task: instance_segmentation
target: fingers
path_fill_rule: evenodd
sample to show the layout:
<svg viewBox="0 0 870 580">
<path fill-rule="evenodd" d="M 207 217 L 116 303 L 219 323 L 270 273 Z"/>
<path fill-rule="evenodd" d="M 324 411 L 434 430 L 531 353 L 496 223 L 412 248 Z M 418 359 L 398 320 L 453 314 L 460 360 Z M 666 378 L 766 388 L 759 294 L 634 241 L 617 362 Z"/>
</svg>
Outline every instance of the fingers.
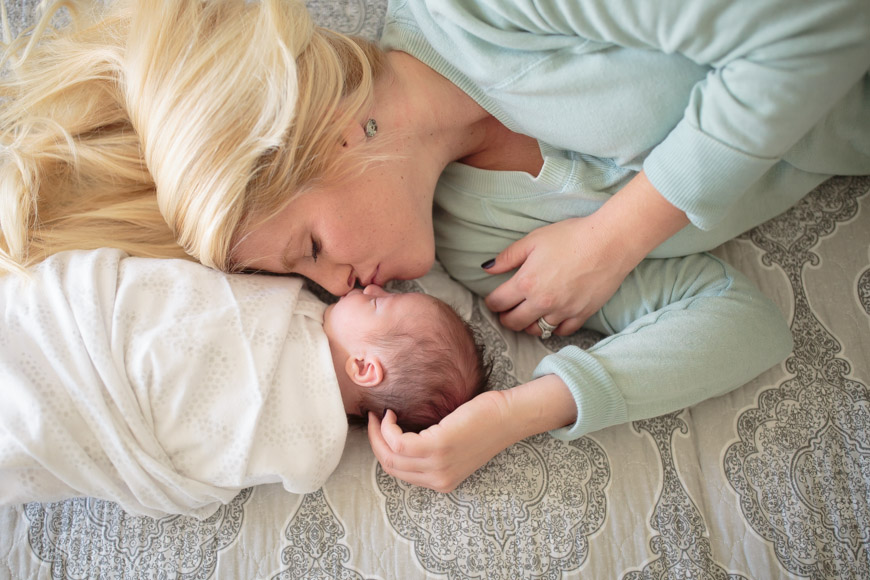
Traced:
<svg viewBox="0 0 870 580">
<path fill-rule="evenodd" d="M 527 326 L 523 331 L 533 336 L 542 337 L 542 331 L 537 321 Z M 552 332 L 552 334 L 557 334 L 558 326 L 557 329 Z"/>
<path fill-rule="evenodd" d="M 535 305 L 533 301 L 519 297 L 515 306 L 505 310 L 492 310 L 499 313 L 499 320 L 505 328 L 518 331 L 524 331 L 534 336 L 541 336 L 541 329 L 538 325 L 538 319 L 542 317 L 549 323 L 558 327 L 552 333 L 564 336 L 576 333 L 590 315 L 584 311 L 574 316 L 567 317 L 557 310 L 547 309 Z M 489 305 L 491 294 L 487 299 L 487 307 Z M 509 279 L 505 284 L 511 283 Z"/>
<path fill-rule="evenodd" d="M 501 324 L 505 327 L 515 331 L 525 331 L 536 336 L 541 336 L 541 330 L 537 324 L 538 319 L 543 316 L 548 323 L 558 326 L 563 322 L 563 316 L 549 308 L 540 305 L 531 300 L 525 298 L 525 294 L 514 289 L 518 286 L 512 278 L 493 291 L 486 299 L 487 307 L 494 312 L 500 313 L 499 317 Z"/>
<path fill-rule="evenodd" d="M 500 285 L 486 297 L 485 302 L 488 308 L 494 312 L 507 312 L 524 306 L 524 301 L 529 297 L 536 294 L 534 286 L 537 276 L 528 272 L 535 269 L 531 266 L 524 264 L 507 280 Z M 537 307 L 543 311 L 548 310 L 552 305 L 553 297 L 537 294 L 535 298 Z M 534 312 L 527 312 L 520 310 L 516 318 L 523 317 L 527 318 L 534 314 L 538 314 L 527 321 L 531 322 L 541 315 Z M 526 309 L 532 305 L 525 305 Z"/>
<path fill-rule="evenodd" d="M 509 312 L 523 303 L 525 299 L 524 294 L 517 288 L 513 277 L 494 289 L 485 299 L 485 305 L 493 312 Z"/>
<path fill-rule="evenodd" d="M 527 258 L 531 250 L 532 246 L 526 242 L 527 238 L 522 238 L 501 251 L 495 259 L 484 263 L 482 266 L 489 274 L 500 274 L 514 269 L 520 266 Z"/>
<path fill-rule="evenodd" d="M 524 300 L 516 307 L 508 311 L 501 313 L 499 317 L 501 324 L 507 328 L 517 331 L 526 331 L 536 336 L 540 336 L 541 330 L 537 324 L 537 320 L 543 315 L 539 309 L 533 306 L 530 301 Z M 549 314 L 545 319 L 552 324 L 557 325 L 561 322 L 555 315 Z"/>
<path fill-rule="evenodd" d="M 401 429 L 396 423 L 396 417 L 394 412 L 388 410 L 381 422 L 374 413 L 369 412 L 367 434 L 374 453 L 385 468 L 396 468 L 396 459 L 402 460 L 407 447 L 406 440 L 412 438 L 415 434 L 404 434 Z M 405 464 L 402 469 L 408 469 Z"/>
<path fill-rule="evenodd" d="M 422 436 L 414 433 L 404 433 L 396 423 L 396 414 L 389 410 L 381 422 L 373 413 L 369 413 L 368 422 L 368 437 L 374 453 L 385 472 L 392 476 L 414 485 L 445 493 L 454 490 L 457 483 L 444 478 L 438 470 L 433 471 L 431 458 L 410 456 L 402 453 L 421 452 L 419 448 L 424 441 Z"/>
<path fill-rule="evenodd" d="M 404 433 L 401 428 L 397 425 L 395 413 L 388 410 L 382 422 L 373 413 L 369 412 L 369 417 L 367 434 L 374 453 L 381 464 L 391 475 L 394 471 L 411 472 L 420 471 L 421 464 L 430 454 L 421 435 L 416 433 Z"/>
<path fill-rule="evenodd" d="M 549 323 L 558 327 L 552 334 L 568 335 L 577 331 L 592 313 L 588 300 L 584 304 L 583 296 L 559 295 L 551 291 L 546 292 L 535 287 L 529 282 L 530 277 L 523 270 L 529 266 L 526 264 L 508 280 L 501 284 L 486 297 L 485 302 L 488 308 L 499 315 L 500 322 L 505 327 L 515 331 L 524 331 L 535 336 L 541 336 L 541 330 L 536 323 L 542 316 Z"/>
<path fill-rule="evenodd" d="M 588 316 L 574 316 L 576 317 L 571 317 L 562 321 L 553 333 L 562 336 L 567 336 L 573 334 L 579 330 L 587 320 Z M 549 321 L 549 316 L 545 318 Z"/>
<path fill-rule="evenodd" d="M 380 424 L 380 432 L 382 437 L 393 452 L 400 454 L 404 453 L 404 447 L 402 439 L 404 433 L 397 423 L 397 415 L 391 410 L 387 410 L 383 420 Z M 370 413 L 376 421 L 377 419 L 374 415 Z"/>
<path fill-rule="evenodd" d="M 486 299 L 487 307 L 493 311 L 500 314 L 499 318 L 502 325 L 514 331 L 525 331 L 540 337 L 541 331 L 536 322 L 542 315 L 548 323 L 558 326 L 566 319 L 566 315 L 560 312 L 556 305 L 554 297 L 538 294 L 534 298 L 521 282 L 522 271 L 518 273 L 494 290 Z"/>
<path fill-rule="evenodd" d="M 560 322 L 552 333 L 553 335 L 566 336 L 572 335 L 580 329 L 586 320 L 586 318 L 578 317 L 570 317 Z M 522 330 L 531 335 L 540 337 L 542 333 L 541 329 L 536 320 Z M 544 319 L 548 322 L 554 321 L 554 317 L 549 314 L 545 314 Z"/>
</svg>

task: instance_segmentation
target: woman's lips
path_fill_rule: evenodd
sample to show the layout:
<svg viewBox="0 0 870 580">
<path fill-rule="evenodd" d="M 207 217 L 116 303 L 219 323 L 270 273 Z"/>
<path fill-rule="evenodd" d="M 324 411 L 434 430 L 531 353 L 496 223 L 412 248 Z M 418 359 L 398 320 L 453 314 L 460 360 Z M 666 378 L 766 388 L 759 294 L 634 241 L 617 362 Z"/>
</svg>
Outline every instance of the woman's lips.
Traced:
<svg viewBox="0 0 870 580">
<path fill-rule="evenodd" d="M 360 282 L 363 287 L 373 284 L 380 286 L 382 286 L 381 281 L 378 280 L 379 264 L 375 269 L 371 276 L 366 279 L 361 279 Z"/>
</svg>

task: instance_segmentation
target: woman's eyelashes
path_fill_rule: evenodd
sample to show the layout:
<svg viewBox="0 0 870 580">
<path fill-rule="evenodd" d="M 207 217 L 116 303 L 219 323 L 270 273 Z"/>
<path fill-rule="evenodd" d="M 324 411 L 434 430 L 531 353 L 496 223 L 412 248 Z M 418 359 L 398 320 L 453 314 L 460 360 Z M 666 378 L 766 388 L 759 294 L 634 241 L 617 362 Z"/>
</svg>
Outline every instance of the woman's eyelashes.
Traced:
<svg viewBox="0 0 870 580">
<path fill-rule="evenodd" d="M 312 238 L 311 243 L 311 257 L 316 264 L 318 257 L 320 250 L 320 246 L 317 241 Z"/>
</svg>

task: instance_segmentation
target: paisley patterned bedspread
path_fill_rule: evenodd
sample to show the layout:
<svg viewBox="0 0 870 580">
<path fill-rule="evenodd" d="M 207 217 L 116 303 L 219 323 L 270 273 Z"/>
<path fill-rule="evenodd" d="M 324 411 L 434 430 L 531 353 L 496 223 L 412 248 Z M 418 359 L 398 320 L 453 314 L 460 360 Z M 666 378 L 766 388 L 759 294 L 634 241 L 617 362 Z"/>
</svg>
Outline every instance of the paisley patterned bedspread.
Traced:
<svg viewBox="0 0 870 580">
<path fill-rule="evenodd" d="M 714 252 L 740 269 L 778 303 L 791 322 L 796 347 L 787 360 L 737 391 L 676 413 L 600 431 L 568 444 L 540 434 L 505 450 L 451 494 L 439 494 L 394 480 L 379 468 L 362 430 L 351 431 L 340 466 L 320 491 L 302 496 L 289 494 L 276 485 L 247 489 L 208 519 L 133 517 L 109 502 L 88 499 L 0 508 L 0 580 L 41 578 L 292 579 L 415 579 L 618 578 L 623 580 L 686 578 L 870 578 L 870 177 L 830 179 L 789 212 L 722 246 Z M 541 355 L 570 342 L 588 346 L 598 338 L 590 333 L 542 341 L 504 331 L 479 301 L 437 269 L 418 281 L 400 284 L 394 290 L 423 289 L 454 304 L 483 331 L 495 362 L 495 388 L 507 388 L 527 379 Z M 386 0 L 308 0 L 317 20 L 327 26 L 375 38 L 382 23 Z M 19 26 L 31 17 L 34 0 L 5 0 L 11 20 Z"/>
</svg>

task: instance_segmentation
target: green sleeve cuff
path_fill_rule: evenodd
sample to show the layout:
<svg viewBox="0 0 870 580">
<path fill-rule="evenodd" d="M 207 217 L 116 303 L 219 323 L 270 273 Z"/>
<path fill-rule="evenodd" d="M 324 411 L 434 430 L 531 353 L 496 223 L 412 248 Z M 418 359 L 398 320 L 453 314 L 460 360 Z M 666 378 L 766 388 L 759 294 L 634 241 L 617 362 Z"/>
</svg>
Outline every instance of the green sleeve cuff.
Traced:
<svg viewBox="0 0 870 580">
<path fill-rule="evenodd" d="M 695 226 L 703 230 L 709 230 L 722 220 L 728 211 L 758 179 L 762 177 L 778 160 L 754 156 L 724 144 L 693 126 L 684 118 L 663 142 L 653 149 L 644 161 L 644 171 L 651 184 L 671 203 L 684 211 Z"/>
<path fill-rule="evenodd" d="M 574 424 L 549 432 L 553 437 L 563 440 L 574 440 L 588 433 L 613 425 L 624 423 L 628 421 L 627 407 L 620 391 L 607 372 L 591 354 L 575 346 L 567 346 L 557 353 L 545 357 L 533 372 L 533 379 L 548 374 L 555 374 L 567 385 L 573 396 L 577 407 L 577 419 Z"/>
</svg>

